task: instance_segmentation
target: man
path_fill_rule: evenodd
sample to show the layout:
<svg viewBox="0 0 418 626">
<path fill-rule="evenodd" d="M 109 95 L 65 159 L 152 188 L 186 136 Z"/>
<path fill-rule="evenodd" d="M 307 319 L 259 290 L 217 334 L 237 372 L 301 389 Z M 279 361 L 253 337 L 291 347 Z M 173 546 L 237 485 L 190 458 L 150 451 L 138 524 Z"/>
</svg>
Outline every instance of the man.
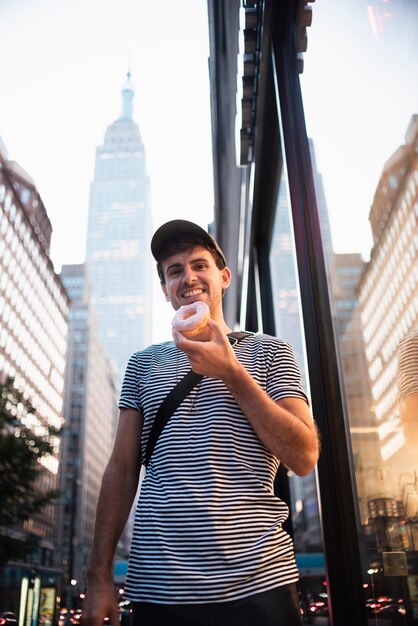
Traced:
<svg viewBox="0 0 418 626">
<path fill-rule="evenodd" d="M 232 278 L 222 250 L 207 232 L 192 222 L 177 219 L 160 226 L 150 243 L 165 296 L 175 310 L 199 300 L 208 304 L 211 318 L 201 334 L 188 339 L 173 330 L 173 340 L 135 353 L 129 361 L 121 393 L 119 421 L 114 448 L 104 476 L 97 514 L 94 545 L 88 573 L 84 620 L 89 626 L 100 626 L 107 614 L 116 625 L 117 616 L 112 577 L 112 558 L 135 496 L 140 469 L 154 417 L 165 396 L 190 369 L 204 376 L 173 414 L 159 438 L 147 468 L 138 503 L 125 592 L 133 602 L 134 626 L 168 625 L 289 626 L 301 624 L 294 585 L 298 577 L 291 540 L 281 527 L 288 514 L 287 506 L 273 494 L 273 481 L 280 461 L 297 474 L 305 475 L 313 469 L 318 457 L 318 438 L 291 348 L 281 340 L 264 335 L 248 335 L 238 342 L 232 338 L 223 316 L 222 297 Z"/>
</svg>

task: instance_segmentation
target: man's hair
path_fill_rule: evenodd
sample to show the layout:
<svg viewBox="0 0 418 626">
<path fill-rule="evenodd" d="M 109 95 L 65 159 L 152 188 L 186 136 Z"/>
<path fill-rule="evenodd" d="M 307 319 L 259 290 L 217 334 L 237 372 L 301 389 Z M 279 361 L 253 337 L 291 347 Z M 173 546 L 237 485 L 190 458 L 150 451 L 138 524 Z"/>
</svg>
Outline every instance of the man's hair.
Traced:
<svg viewBox="0 0 418 626">
<path fill-rule="evenodd" d="M 226 266 L 224 260 L 215 248 L 202 238 L 196 235 L 190 236 L 184 235 L 177 238 L 173 238 L 164 243 L 164 245 L 159 254 L 159 257 L 157 261 L 157 270 L 161 284 L 165 285 L 165 278 L 162 266 L 162 262 L 174 255 L 178 253 L 183 252 L 196 246 L 202 246 L 210 252 L 218 269 L 222 270 Z"/>
</svg>

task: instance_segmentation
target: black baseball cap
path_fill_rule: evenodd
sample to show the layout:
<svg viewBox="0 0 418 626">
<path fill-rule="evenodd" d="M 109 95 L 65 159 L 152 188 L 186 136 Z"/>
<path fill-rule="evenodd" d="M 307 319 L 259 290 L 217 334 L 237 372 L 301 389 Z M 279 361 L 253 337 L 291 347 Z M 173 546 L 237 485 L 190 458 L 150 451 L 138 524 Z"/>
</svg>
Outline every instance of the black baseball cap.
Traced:
<svg viewBox="0 0 418 626">
<path fill-rule="evenodd" d="M 209 247 L 213 247 L 227 266 L 225 255 L 217 243 L 209 233 L 197 224 L 189 221 L 180 219 L 167 222 L 158 228 L 154 234 L 151 241 L 151 250 L 153 255 L 157 262 L 160 260 L 165 244 L 169 241 L 174 240 L 180 236 L 185 235 L 196 236 L 203 240 Z"/>
</svg>

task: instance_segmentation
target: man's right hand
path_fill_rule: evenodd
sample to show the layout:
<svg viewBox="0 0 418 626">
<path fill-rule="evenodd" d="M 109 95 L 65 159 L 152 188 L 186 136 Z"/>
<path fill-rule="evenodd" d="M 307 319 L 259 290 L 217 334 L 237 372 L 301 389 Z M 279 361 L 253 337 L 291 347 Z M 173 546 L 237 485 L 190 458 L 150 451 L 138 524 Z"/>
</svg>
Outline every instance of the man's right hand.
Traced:
<svg viewBox="0 0 418 626">
<path fill-rule="evenodd" d="M 112 579 L 104 581 L 95 581 L 88 584 L 86 595 L 83 605 L 82 620 L 83 626 L 103 626 L 104 623 L 114 626 L 119 626 L 119 613 L 117 603 L 117 594 Z"/>
</svg>

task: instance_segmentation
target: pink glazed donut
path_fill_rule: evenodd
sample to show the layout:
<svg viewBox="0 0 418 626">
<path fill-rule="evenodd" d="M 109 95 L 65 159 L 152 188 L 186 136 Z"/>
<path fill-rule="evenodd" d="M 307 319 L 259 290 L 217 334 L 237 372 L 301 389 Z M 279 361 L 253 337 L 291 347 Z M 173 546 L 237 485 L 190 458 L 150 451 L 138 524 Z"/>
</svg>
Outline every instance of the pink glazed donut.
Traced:
<svg viewBox="0 0 418 626">
<path fill-rule="evenodd" d="M 210 316 L 209 306 L 205 302 L 197 301 L 188 305 L 181 306 L 176 313 L 172 321 L 173 329 L 188 337 L 194 336 L 202 332 L 206 326 Z"/>
</svg>

